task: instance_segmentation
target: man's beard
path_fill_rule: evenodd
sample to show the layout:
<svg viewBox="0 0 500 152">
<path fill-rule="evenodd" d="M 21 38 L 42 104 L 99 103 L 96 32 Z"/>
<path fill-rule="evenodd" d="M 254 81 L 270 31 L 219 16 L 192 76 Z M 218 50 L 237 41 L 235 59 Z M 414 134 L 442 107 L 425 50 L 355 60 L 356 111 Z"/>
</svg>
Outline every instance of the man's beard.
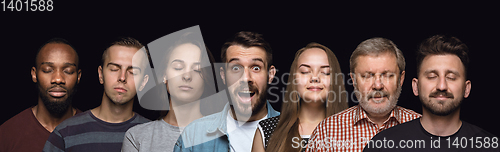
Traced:
<svg viewBox="0 0 500 152">
<path fill-rule="evenodd" d="M 398 83 L 398 87 L 395 93 L 390 95 L 385 91 L 372 91 L 372 92 L 365 95 L 360 95 L 356 94 L 356 98 L 357 97 L 359 101 L 359 105 L 366 111 L 377 114 L 382 114 L 390 111 L 395 107 L 396 107 L 398 99 L 400 95 L 402 90 L 402 86 Z M 369 105 L 369 101 L 368 101 L 370 97 L 378 93 L 383 95 L 385 94 L 389 95 L 386 102 L 389 102 L 385 107 L 381 108 L 376 108 Z M 359 92 L 359 91 L 356 86 L 354 89 L 354 90 Z M 374 100 L 375 103 L 379 103 L 382 101 L 376 101 Z"/>
<path fill-rule="evenodd" d="M 462 101 L 463 98 L 459 99 L 455 99 L 453 94 L 448 92 L 435 91 L 428 95 L 430 96 L 426 98 L 422 96 L 419 96 L 420 99 L 424 108 L 428 110 L 431 113 L 435 115 L 442 116 L 446 116 L 454 112 L 460 108 Z M 451 103 L 448 104 L 447 105 L 445 101 L 436 101 L 437 103 L 431 101 L 429 97 L 435 97 L 440 95 L 444 96 L 452 99 Z M 441 109 L 437 106 L 439 105 L 443 106 Z"/>
<path fill-rule="evenodd" d="M 50 98 L 48 94 L 47 95 L 48 90 L 57 86 L 58 85 L 54 85 L 52 86 L 46 90 L 43 91 L 45 91 L 44 93 L 40 92 L 39 91 L 39 96 L 40 96 L 43 103 L 45 107 L 50 114 L 55 117 L 60 118 L 66 113 L 68 109 L 72 104 L 72 100 L 73 96 L 76 91 L 76 85 L 74 90 L 69 90 L 67 89 L 63 86 L 58 86 L 67 90 L 67 97 L 65 101 L 50 101 Z M 40 91 L 40 86 L 39 89 Z"/>
<path fill-rule="evenodd" d="M 249 84 L 243 84 L 245 85 L 240 86 L 240 89 L 235 89 L 234 91 L 229 93 L 231 97 L 231 105 L 236 113 L 241 116 L 250 117 L 255 115 L 265 106 L 267 98 L 267 85 L 266 88 L 263 92 L 258 92 L 257 88 Z M 253 106 L 251 103 L 249 104 L 235 103 L 239 102 L 238 95 L 237 91 L 242 89 L 241 88 L 245 88 L 246 86 L 247 85 L 249 89 L 254 91 L 256 94 L 254 98 L 256 98 L 256 102 Z M 239 108 L 246 109 L 251 108 L 251 114 L 247 111 L 241 111 L 241 109 Z"/>
</svg>

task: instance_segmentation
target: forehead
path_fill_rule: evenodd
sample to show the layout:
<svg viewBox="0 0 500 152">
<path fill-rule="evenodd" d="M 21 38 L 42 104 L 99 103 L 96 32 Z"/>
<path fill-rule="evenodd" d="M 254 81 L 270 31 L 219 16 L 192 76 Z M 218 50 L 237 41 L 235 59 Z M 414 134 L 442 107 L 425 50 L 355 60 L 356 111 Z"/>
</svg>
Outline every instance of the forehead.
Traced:
<svg viewBox="0 0 500 152">
<path fill-rule="evenodd" d="M 359 56 L 356 60 L 356 64 L 355 71 L 358 72 L 368 72 L 379 73 L 387 71 L 392 72 L 397 72 L 398 70 L 397 59 L 395 55 L 390 53 L 382 53 L 384 54 L 372 55 L 365 55 Z"/>
<path fill-rule="evenodd" d="M 430 55 L 425 57 L 422 61 L 420 69 L 420 73 L 427 71 L 433 70 L 442 72 L 443 71 L 457 71 L 463 74 L 465 69 L 459 57 L 455 55 L 447 54 L 445 55 Z"/>
<path fill-rule="evenodd" d="M 185 62 L 199 62 L 201 57 L 201 49 L 197 46 L 191 43 L 186 43 L 178 46 L 170 53 L 169 62 L 169 63 L 174 60 L 181 60 Z"/>
<path fill-rule="evenodd" d="M 116 63 L 122 65 L 131 65 L 135 54 L 138 52 L 138 49 L 131 47 L 122 46 L 116 45 L 114 45 L 108 48 L 107 57 L 105 61 L 105 65 L 106 64 L 110 62 Z"/>
<path fill-rule="evenodd" d="M 70 46 L 66 44 L 58 43 L 49 43 L 42 47 L 38 55 L 36 60 L 37 66 L 41 64 L 42 62 L 46 62 L 59 63 L 57 62 L 64 63 L 72 63 L 77 64 L 78 62 L 78 57 L 75 50 Z"/>
<path fill-rule="evenodd" d="M 236 58 L 240 60 L 251 60 L 256 58 L 260 58 L 261 59 L 267 64 L 266 56 L 266 52 L 260 47 L 254 47 L 254 46 L 246 48 L 239 45 L 233 45 L 229 47 L 228 48 L 226 53 L 227 61 L 228 61 L 234 58 Z"/>
<path fill-rule="evenodd" d="M 319 48 L 309 48 L 311 49 L 307 49 L 302 53 L 301 53 L 298 59 L 298 65 L 302 64 L 315 65 L 329 65 L 328 63 L 328 59 L 327 55 L 325 51 Z"/>
</svg>

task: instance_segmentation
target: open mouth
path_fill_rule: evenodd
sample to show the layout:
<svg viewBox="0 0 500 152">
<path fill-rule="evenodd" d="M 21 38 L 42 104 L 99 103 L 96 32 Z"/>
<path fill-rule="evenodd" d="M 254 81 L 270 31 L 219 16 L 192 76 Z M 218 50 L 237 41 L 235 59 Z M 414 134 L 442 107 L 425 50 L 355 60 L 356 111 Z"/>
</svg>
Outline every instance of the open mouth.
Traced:
<svg viewBox="0 0 500 152">
<path fill-rule="evenodd" d="M 246 103 L 250 103 L 255 94 L 255 92 L 253 91 L 247 90 L 243 90 L 245 91 L 241 91 L 237 92 L 239 98 L 241 102 Z"/>
</svg>

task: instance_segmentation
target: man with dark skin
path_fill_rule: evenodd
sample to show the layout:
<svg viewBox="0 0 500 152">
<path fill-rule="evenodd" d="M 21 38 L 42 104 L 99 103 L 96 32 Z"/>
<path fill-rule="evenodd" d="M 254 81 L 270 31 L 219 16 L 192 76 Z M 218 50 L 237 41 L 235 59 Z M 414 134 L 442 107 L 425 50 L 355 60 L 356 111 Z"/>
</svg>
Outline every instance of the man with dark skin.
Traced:
<svg viewBox="0 0 500 152">
<path fill-rule="evenodd" d="M 133 104 L 137 91 L 141 91 L 147 82 L 149 77 L 145 72 L 146 66 L 149 63 L 146 51 L 138 40 L 130 37 L 124 37 L 116 40 L 103 52 L 102 61 L 102 65 L 97 68 L 99 77 L 99 81 L 104 87 L 104 91 L 102 95 L 101 105 L 93 109 L 88 110 L 66 120 L 57 126 L 48 138 L 42 151 L 74 151 L 120 151 L 125 133 L 128 129 L 138 124 L 144 123 L 150 120 L 141 116 L 133 111 Z"/>
<path fill-rule="evenodd" d="M 77 52 L 73 48 L 66 40 L 57 38 L 49 41 L 43 45 L 37 53 L 35 65 L 31 69 L 32 80 L 36 85 L 38 89 L 38 104 L 23 111 L 10 119 L 0 126 L 0 151 L 41 151 L 47 139 L 56 126 L 66 119 L 82 111 L 72 107 L 72 96 L 76 93 L 76 89 L 81 77 L 81 71 L 79 68 L 79 60 Z M 21 131 L 19 128 L 23 128 Z"/>
</svg>

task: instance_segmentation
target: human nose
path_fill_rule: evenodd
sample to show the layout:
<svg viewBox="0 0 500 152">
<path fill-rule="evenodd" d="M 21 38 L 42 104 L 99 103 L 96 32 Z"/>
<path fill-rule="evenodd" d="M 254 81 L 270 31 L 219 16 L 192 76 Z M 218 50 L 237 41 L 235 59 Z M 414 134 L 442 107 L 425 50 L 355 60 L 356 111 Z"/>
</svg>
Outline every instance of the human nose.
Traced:
<svg viewBox="0 0 500 152">
<path fill-rule="evenodd" d="M 60 70 L 56 70 L 54 74 L 52 76 L 51 83 L 60 84 L 65 84 L 65 80 L 63 72 Z"/>
</svg>

